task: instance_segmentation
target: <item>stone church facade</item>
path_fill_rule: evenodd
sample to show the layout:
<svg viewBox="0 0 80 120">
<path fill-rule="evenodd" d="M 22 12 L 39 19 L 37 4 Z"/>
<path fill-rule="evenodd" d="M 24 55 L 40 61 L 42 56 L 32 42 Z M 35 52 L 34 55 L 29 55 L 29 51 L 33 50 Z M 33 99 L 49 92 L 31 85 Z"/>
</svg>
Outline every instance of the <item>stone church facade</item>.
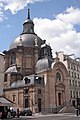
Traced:
<svg viewBox="0 0 80 120">
<path fill-rule="evenodd" d="M 32 113 L 41 112 L 55 112 L 56 108 L 60 108 L 69 103 L 69 96 L 68 79 L 68 74 L 67 70 L 65 66 L 62 62 L 60 62 L 56 52 L 56 58 L 53 58 L 51 48 L 49 45 L 47 45 L 45 40 L 43 40 L 39 37 L 37 35 L 34 31 L 34 24 L 30 17 L 30 9 L 28 9 L 28 16 L 26 20 L 24 21 L 23 25 L 23 29 L 21 34 L 12 42 L 8 51 L 4 51 L 5 57 L 4 55 L 5 63 L 5 67 L 4 82 L 4 86 L 3 93 L 4 91 L 4 96 L 14 102 L 14 106 L 12 107 L 18 108 L 21 110 L 24 108 L 29 108 L 34 112 Z"/>
</svg>

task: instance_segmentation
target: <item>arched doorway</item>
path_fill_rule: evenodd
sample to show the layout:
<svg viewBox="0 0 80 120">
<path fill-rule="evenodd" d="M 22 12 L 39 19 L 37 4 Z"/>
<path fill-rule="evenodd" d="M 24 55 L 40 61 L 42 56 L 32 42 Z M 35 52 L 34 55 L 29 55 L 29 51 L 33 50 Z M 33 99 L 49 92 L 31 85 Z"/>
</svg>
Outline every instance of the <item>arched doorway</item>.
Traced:
<svg viewBox="0 0 80 120">
<path fill-rule="evenodd" d="M 55 97 L 56 101 L 56 105 L 57 107 L 62 105 L 65 104 L 66 99 L 65 98 L 65 86 L 61 83 L 59 84 L 57 84 L 55 89 L 56 91 L 55 95 L 56 93 L 56 99 Z"/>
</svg>

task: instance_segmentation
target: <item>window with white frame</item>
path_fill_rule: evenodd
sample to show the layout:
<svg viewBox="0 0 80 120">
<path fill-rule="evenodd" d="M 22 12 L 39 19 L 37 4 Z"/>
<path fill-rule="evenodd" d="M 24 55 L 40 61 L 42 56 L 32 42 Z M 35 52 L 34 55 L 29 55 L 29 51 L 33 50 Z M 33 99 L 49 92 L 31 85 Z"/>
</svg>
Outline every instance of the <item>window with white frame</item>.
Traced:
<svg viewBox="0 0 80 120">
<path fill-rule="evenodd" d="M 72 91 L 70 91 L 70 98 L 72 98 Z"/>
<path fill-rule="evenodd" d="M 75 91 L 73 91 L 73 98 L 75 98 Z"/>
</svg>

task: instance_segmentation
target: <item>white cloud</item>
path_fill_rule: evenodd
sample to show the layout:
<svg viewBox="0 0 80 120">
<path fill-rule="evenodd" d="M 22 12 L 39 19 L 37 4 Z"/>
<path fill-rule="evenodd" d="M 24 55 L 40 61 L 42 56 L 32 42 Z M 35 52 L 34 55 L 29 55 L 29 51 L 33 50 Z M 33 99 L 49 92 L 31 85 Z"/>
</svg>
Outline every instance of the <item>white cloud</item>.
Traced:
<svg viewBox="0 0 80 120">
<path fill-rule="evenodd" d="M 65 12 L 58 15 L 57 16 L 56 18 L 61 20 L 67 23 L 78 24 L 80 23 L 80 9 L 79 8 L 69 7 L 71 8 L 67 8 Z"/>
<path fill-rule="evenodd" d="M 24 0 L 0 0 L 1 2 L 1 4 L 2 2 L 4 6 L 4 10 L 9 10 L 13 13 L 11 14 L 14 14 L 18 11 L 24 8 L 27 4 L 28 3 Z"/>
<path fill-rule="evenodd" d="M 1 22 L 5 19 L 7 19 L 7 17 L 5 16 L 3 11 L 4 7 L 3 3 L 0 2 L 0 22 Z"/>
<path fill-rule="evenodd" d="M 67 54 L 75 53 L 75 54 L 80 56 L 79 54 L 80 52 L 80 32 L 76 32 L 75 26 L 78 25 L 79 25 L 80 21 L 80 9 L 71 7 L 69 8 L 67 8 L 65 12 L 57 15 L 55 19 L 52 20 L 48 19 L 34 18 L 35 27 L 35 31 L 42 39 L 46 39 L 46 41 L 48 44 L 49 42 L 53 50 L 53 54 L 54 53 L 57 51 L 63 51 Z"/>
<path fill-rule="evenodd" d="M 46 0 L 0 0 L 0 22 L 1 22 L 8 17 L 5 17 L 4 12 L 6 10 L 10 10 L 12 14 L 14 14 L 18 12 L 19 10 L 24 9 L 25 6 L 29 3 L 33 3 L 37 2 L 48 1 Z"/>
<path fill-rule="evenodd" d="M 33 3 L 37 2 L 48 1 L 46 0 L 0 0 L 0 4 L 4 5 L 4 9 L 6 10 L 10 10 L 12 13 L 13 14 L 14 14 L 18 11 L 22 9 L 29 3 Z"/>
<path fill-rule="evenodd" d="M 38 2 L 49 1 L 47 0 L 27 0 L 27 3 L 33 3 Z"/>
</svg>

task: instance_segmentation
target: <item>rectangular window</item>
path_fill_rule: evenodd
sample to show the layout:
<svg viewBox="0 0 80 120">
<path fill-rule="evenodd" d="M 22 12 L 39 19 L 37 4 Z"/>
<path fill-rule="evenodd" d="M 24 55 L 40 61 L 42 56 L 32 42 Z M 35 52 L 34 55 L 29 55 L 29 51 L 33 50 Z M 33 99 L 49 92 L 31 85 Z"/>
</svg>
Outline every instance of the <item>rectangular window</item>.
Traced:
<svg viewBox="0 0 80 120">
<path fill-rule="evenodd" d="M 73 91 L 73 98 L 75 98 L 75 91 Z"/>
<path fill-rule="evenodd" d="M 25 89 L 25 94 L 28 94 L 29 89 Z"/>
<path fill-rule="evenodd" d="M 78 82 L 78 86 L 80 87 L 80 82 Z"/>
<path fill-rule="evenodd" d="M 11 55 L 11 64 L 15 64 L 16 62 L 16 55 Z"/>
<path fill-rule="evenodd" d="M 4 82 L 7 82 L 7 74 L 5 74 L 4 77 Z"/>
<path fill-rule="evenodd" d="M 25 100 L 25 108 L 28 108 L 29 106 L 29 101 L 27 97 Z"/>
<path fill-rule="evenodd" d="M 13 95 L 13 101 L 14 103 L 16 99 L 16 95 Z"/>
<path fill-rule="evenodd" d="M 71 80 L 69 80 L 69 84 L 71 87 Z"/>
<path fill-rule="evenodd" d="M 77 72 L 78 70 L 78 65 L 77 67 Z"/>
<path fill-rule="evenodd" d="M 76 93 L 76 99 L 78 96 L 78 90 Z"/>
<path fill-rule="evenodd" d="M 74 87 L 74 80 L 72 82 Z"/>
<path fill-rule="evenodd" d="M 38 89 L 38 94 L 41 94 L 41 89 Z"/>
<path fill-rule="evenodd" d="M 70 91 L 70 98 L 72 98 L 72 91 Z"/>
<path fill-rule="evenodd" d="M 73 76 L 73 71 L 72 73 L 72 78 Z"/>
<path fill-rule="evenodd" d="M 79 73 L 77 75 L 79 80 Z"/>
<path fill-rule="evenodd" d="M 70 70 L 69 72 L 69 77 L 70 75 Z"/>
<path fill-rule="evenodd" d="M 76 77 L 76 73 L 74 73 L 75 79 Z"/>
<path fill-rule="evenodd" d="M 19 75 L 16 75 L 16 79 L 19 80 L 21 80 L 22 76 L 21 78 L 21 75 L 17 74 Z"/>
<path fill-rule="evenodd" d="M 77 81 L 75 81 L 75 86 L 77 86 Z"/>
</svg>

